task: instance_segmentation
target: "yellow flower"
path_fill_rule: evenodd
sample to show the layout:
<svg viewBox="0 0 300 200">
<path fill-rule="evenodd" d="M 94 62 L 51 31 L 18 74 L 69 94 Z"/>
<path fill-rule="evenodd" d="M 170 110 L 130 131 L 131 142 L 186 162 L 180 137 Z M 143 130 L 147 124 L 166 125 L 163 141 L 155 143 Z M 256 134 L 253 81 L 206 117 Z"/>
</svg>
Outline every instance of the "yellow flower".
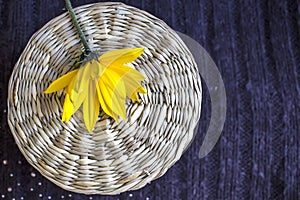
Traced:
<svg viewBox="0 0 300 200">
<path fill-rule="evenodd" d="M 71 117 L 80 107 L 82 104 L 83 110 L 83 115 L 85 124 L 89 132 L 91 133 L 97 121 L 100 107 L 104 110 L 103 111 L 117 121 L 119 116 L 126 120 L 126 111 L 125 104 L 126 96 L 131 99 L 140 102 L 137 93 L 147 93 L 140 83 L 141 81 L 145 80 L 145 77 L 141 75 L 138 71 L 130 67 L 126 66 L 126 64 L 133 61 L 142 54 L 144 48 L 129 48 L 125 49 L 114 50 L 104 54 L 98 58 L 93 52 L 90 56 L 92 59 L 85 62 L 83 66 L 62 76 L 53 82 L 45 91 L 45 93 L 53 93 L 66 87 L 66 93 L 63 108 L 62 121 L 69 121 Z"/>
</svg>

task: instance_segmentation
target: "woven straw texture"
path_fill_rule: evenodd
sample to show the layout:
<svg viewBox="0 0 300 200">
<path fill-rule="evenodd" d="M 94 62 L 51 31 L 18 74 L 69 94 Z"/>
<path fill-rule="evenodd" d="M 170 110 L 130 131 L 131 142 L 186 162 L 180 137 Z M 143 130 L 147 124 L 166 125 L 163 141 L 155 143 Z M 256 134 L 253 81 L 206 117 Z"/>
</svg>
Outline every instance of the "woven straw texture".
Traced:
<svg viewBox="0 0 300 200">
<path fill-rule="evenodd" d="M 195 128 L 200 117 L 201 95 L 201 85 L 198 70 L 191 54 L 176 33 L 160 20 L 145 12 L 135 8 L 118 3 L 100 3 L 82 6 L 75 9 L 79 23 L 90 44 L 91 49 L 103 53 L 114 49 L 134 47 L 145 47 L 145 52 L 131 65 L 147 77 L 143 83 L 149 94 L 140 96 L 141 103 L 127 101 L 127 121 L 116 122 L 101 112 L 93 133 L 89 134 L 86 130 L 83 121 L 82 112 L 77 112 L 67 124 L 60 121 L 62 111 L 63 91 L 49 95 L 42 93 L 53 80 L 70 71 L 71 59 L 81 54 L 77 51 L 83 48 L 67 13 L 61 15 L 52 20 L 33 35 L 17 63 L 12 74 L 9 84 L 8 121 L 12 133 L 21 151 L 30 164 L 34 166 L 40 173 L 57 185 L 69 191 L 88 194 L 116 194 L 129 190 L 134 190 L 142 187 L 152 180 L 161 176 L 178 160 L 193 138 Z"/>
</svg>

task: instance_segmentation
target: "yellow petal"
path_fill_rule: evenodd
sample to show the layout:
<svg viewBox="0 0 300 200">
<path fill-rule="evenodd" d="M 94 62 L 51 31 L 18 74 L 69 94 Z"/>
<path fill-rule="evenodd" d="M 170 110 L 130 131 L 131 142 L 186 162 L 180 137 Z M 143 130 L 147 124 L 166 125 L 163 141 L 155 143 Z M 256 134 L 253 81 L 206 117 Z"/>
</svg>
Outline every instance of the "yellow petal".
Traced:
<svg viewBox="0 0 300 200">
<path fill-rule="evenodd" d="M 112 76 L 116 77 L 119 75 L 120 80 L 119 81 L 120 83 L 122 79 L 122 82 L 125 84 L 126 94 L 129 97 L 133 96 L 132 95 L 132 93 L 140 92 L 141 93 L 147 93 L 147 91 L 141 86 L 139 82 L 144 80 L 146 78 L 142 75 L 136 70 L 126 66 L 122 66 L 124 67 L 120 67 L 119 70 L 114 70 L 113 72 L 117 73 L 118 75 L 115 74 L 110 76 L 111 78 Z M 116 68 L 109 68 L 109 69 L 105 71 L 111 71 Z M 136 97 L 138 96 L 136 95 L 135 95 Z M 112 72 L 111 74 L 113 74 Z"/>
<path fill-rule="evenodd" d="M 89 62 L 88 61 L 85 65 L 80 68 L 76 76 L 74 81 L 74 85 L 73 89 L 76 93 L 80 93 L 86 90 L 88 90 L 88 86 L 91 72 L 91 63 Z"/>
<path fill-rule="evenodd" d="M 140 103 L 140 100 L 137 93 L 135 92 L 130 96 L 130 100 L 131 99 L 134 101 L 136 101 Z"/>
<path fill-rule="evenodd" d="M 132 94 L 128 96 L 129 98 L 135 101 L 140 102 L 140 100 L 138 96 L 138 92 L 141 93 L 147 94 L 145 93 L 147 93 L 145 89 L 143 89 L 145 88 L 141 86 L 137 88 L 136 89 Z"/>
<path fill-rule="evenodd" d="M 70 99 L 70 97 L 68 93 L 67 93 L 65 97 L 64 104 L 63 108 L 62 121 L 65 122 L 69 121 L 73 113 L 73 105 Z"/>
<path fill-rule="evenodd" d="M 145 79 L 145 77 L 141 75 L 138 71 L 127 66 L 122 66 L 118 67 L 113 65 L 111 67 L 107 68 L 103 73 L 100 78 L 102 82 L 106 87 L 104 93 L 107 93 L 104 100 L 110 109 L 115 113 L 119 115 L 124 119 L 126 115 L 125 100 L 127 95 L 132 100 L 140 102 L 137 92 L 146 93 L 146 90 L 141 86 L 139 82 Z"/>
<path fill-rule="evenodd" d="M 92 68 L 91 78 L 98 78 L 103 72 L 105 70 L 105 66 L 104 66 L 97 60 L 92 60 L 91 63 L 91 70 Z"/>
<path fill-rule="evenodd" d="M 126 121 L 126 109 L 125 105 L 126 97 L 125 88 L 124 84 L 119 84 L 122 82 L 119 82 L 112 92 L 112 111 L 122 117 L 124 121 L 125 119 Z"/>
<path fill-rule="evenodd" d="M 82 91 L 84 92 L 77 94 L 79 93 L 76 93 L 73 89 L 72 93 L 72 97 L 71 100 L 73 103 L 73 113 L 71 114 L 74 114 L 80 107 L 87 97 L 88 94 L 87 93 L 88 90 Z"/>
<path fill-rule="evenodd" d="M 96 91 L 96 86 L 94 81 L 92 80 L 90 80 L 88 84 L 89 84 L 88 93 L 86 98 L 84 102 L 83 103 L 83 111 L 84 121 L 87 128 L 90 133 L 91 133 L 97 121 L 99 113 L 99 101 L 97 100 Z"/>
<path fill-rule="evenodd" d="M 104 101 L 108 108 L 114 113 L 120 116 L 124 119 L 126 118 L 125 99 L 120 96 L 117 95 L 114 90 L 113 90 L 107 86 L 105 84 L 102 80 L 103 79 L 100 79 L 99 84 L 101 93 Z"/>
<path fill-rule="evenodd" d="M 147 93 L 145 89 L 141 86 L 139 82 L 132 79 L 128 76 L 124 76 L 123 78 L 124 84 L 125 82 L 126 91 L 126 95 L 129 97 L 131 97 L 133 93 L 137 92 L 146 93 Z"/>
<path fill-rule="evenodd" d="M 87 93 L 86 91 L 88 90 L 85 90 L 81 93 L 78 94 L 75 90 L 73 90 L 75 80 L 73 79 L 68 86 L 66 90 L 66 94 L 69 94 L 70 101 L 72 102 L 73 106 L 73 110 L 71 114 L 69 115 L 73 115 L 80 107 L 86 97 Z"/>
<path fill-rule="evenodd" d="M 68 85 L 68 87 L 66 89 L 66 94 L 67 92 L 70 96 L 70 100 L 71 99 L 73 98 L 71 97 L 72 95 L 71 96 L 73 88 L 74 84 L 74 78 L 73 78 Z"/>
<path fill-rule="evenodd" d="M 96 86 L 97 91 L 98 99 L 100 103 L 100 105 L 105 113 L 112 117 L 115 121 L 118 121 L 118 118 L 116 114 L 112 112 L 112 111 L 106 104 L 106 102 L 105 102 L 100 89 L 100 88 L 99 84 L 100 86 L 99 82 Z"/>
<path fill-rule="evenodd" d="M 147 93 L 146 89 L 142 86 L 141 86 L 137 88 L 136 92 L 143 93 L 143 94 L 147 94 Z"/>
<path fill-rule="evenodd" d="M 101 79 L 99 82 L 100 93 L 104 102 L 104 103 L 107 107 L 109 111 L 113 111 L 112 108 L 112 100 L 111 102 L 112 95 L 110 91 L 103 82 Z M 108 113 L 111 115 L 112 115 L 112 113 Z"/>
<path fill-rule="evenodd" d="M 117 73 L 114 71 L 107 69 L 109 70 L 105 70 L 106 74 L 105 72 L 100 78 L 103 83 L 117 94 L 123 98 L 126 98 L 126 90 L 124 85 L 124 81 L 123 81 L 121 76 Z"/>
<path fill-rule="evenodd" d="M 113 50 L 108 52 L 102 55 L 99 59 L 100 63 L 107 67 L 110 65 L 115 65 L 113 64 L 122 65 L 133 61 L 137 58 L 143 53 L 144 49 L 145 48 L 125 48 L 127 49 L 123 49 Z"/>
<path fill-rule="evenodd" d="M 107 68 L 104 72 L 102 76 L 100 77 L 105 84 L 107 86 L 118 93 L 118 94 L 123 97 L 126 93 L 129 98 L 133 92 L 136 92 L 146 93 L 146 90 L 138 83 L 141 81 L 145 79 L 145 77 L 143 76 L 136 70 L 126 66 L 123 66 L 118 68 Z M 124 89 L 124 83 L 126 87 Z M 137 92 L 136 89 L 136 88 L 138 88 Z"/>
<path fill-rule="evenodd" d="M 133 79 L 137 81 L 141 81 L 145 80 L 145 78 L 140 72 L 135 69 L 132 68 L 125 65 L 120 66 L 112 65 L 109 68 L 109 70 L 111 70 L 117 73 L 122 77 L 126 75 L 126 76 L 130 76 Z"/>
<path fill-rule="evenodd" d="M 77 68 L 76 70 L 74 70 L 64 75 L 57 79 L 53 82 L 50 85 L 44 92 L 44 93 L 49 94 L 47 93 L 52 93 L 62 89 L 68 85 L 76 74 L 77 74 L 78 70 Z"/>
</svg>

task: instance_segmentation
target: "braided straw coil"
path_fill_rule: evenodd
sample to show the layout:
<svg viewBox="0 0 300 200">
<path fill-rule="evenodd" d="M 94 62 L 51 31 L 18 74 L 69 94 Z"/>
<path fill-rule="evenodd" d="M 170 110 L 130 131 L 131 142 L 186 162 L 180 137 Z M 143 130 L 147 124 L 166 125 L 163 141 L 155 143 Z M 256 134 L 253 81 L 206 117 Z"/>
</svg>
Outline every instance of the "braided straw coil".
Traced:
<svg viewBox="0 0 300 200">
<path fill-rule="evenodd" d="M 144 11 L 119 3 L 97 3 L 79 7 L 74 9 L 78 17 L 79 24 L 87 38 L 91 49 L 103 53 L 114 49 L 140 47 L 144 47 L 146 51 L 131 65 L 147 78 L 143 83 L 148 93 L 140 96 L 141 102 L 126 101 L 127 120 L 116 122 L 101 111 L 93 133 L 88 133 L 83 122 L 82 111 L 76 112 L 68 123 L 61 122 L 62 107 L 64 98 L 64 90 L 49 95 L 42 93 L 52 81 L 71 70 L 72 59 L 80 55 L 79 49 L 84 49 L 68 14 L 64 13 L 49 22 L 33 35 L 15 66 L 9 83 L 8 106 L 9 110 L 8 121 L 11 131 L 20 150 L 27 160 L 33 166 L 44 176 L 57 185 L 69 191 L 88 194 L 116 194 L 129 190 L 135 190 L 144 186 L 151 181 L 161 176 L 178 160 L 193 138 L 194 132 L 200 117 L 201 101 L 201 85 L 198 69 L 190 52 L 177 34 L 162 21 Z"/>
</svg>

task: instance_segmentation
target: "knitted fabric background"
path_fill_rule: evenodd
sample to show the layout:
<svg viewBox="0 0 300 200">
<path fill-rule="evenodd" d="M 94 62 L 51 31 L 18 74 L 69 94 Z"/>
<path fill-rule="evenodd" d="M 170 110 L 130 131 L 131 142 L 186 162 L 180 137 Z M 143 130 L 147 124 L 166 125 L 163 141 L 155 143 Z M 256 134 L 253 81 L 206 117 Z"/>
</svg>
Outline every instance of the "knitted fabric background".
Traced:
<svg viewBox="0 0 300 200">
<path fill-rule="evenodd" d="M 203 104 L 198 133 L 190 147 L 176 164 L 162 177 L 150 183 L 140 190 L 127 192 L 116 196 L 85 195 L 68 192 L 50 182 L 29 165 L 17 147 L 7 125 L 7 90 L 9 78 L 15 64 L 32 34 L 53 18 L 64 12 L 64 1 L 42 0 L 0 0 L 0 149 L 0 199 L 141 199 L 286 199 L 300 199 L 300 83 L 300 3 L 295 0 L 278 0 L 274 1 L 258 0 L 226 0 L 222 1 L 188 0 L 126 0 L 122 2 L 147 11 L 166 22 L 172 28 L 190 36 L 200 43 L 211 55 L 222 75 L 227 93 L 227 116 L 222 135 L 211 153 L 203 159 L 199 159 L 198 154 L 210 120 L 210 102 L 205 84 L 203 83 Z M 72 0 L 74 7 L 100 1 L 86 0 Z"/>
</svg>

